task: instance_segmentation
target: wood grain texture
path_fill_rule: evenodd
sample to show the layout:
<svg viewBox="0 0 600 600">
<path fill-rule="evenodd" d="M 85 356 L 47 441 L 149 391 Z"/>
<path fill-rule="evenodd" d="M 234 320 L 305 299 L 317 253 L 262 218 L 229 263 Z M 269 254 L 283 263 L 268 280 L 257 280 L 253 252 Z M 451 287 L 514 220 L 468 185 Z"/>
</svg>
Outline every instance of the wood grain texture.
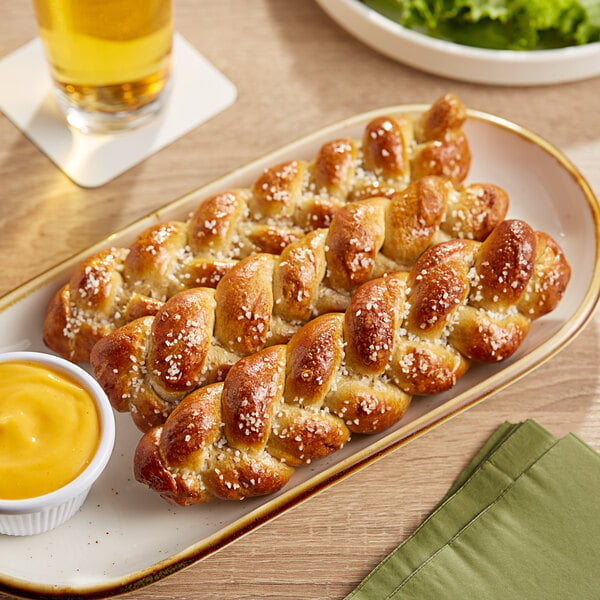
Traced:
<svg viewBox="0 0 600 600">
<path fill-rule="evenodd" d="M 383 57 L 343 32 L 312 1 L 266 0 L 174 0 L 178 31 L 235 83 L 239 91 L 235 105 L 100 189 L 82 189 L 70 181 L 6 118 L 0 115 L 0 295 L 139 217 L 189 191 L 285 143 L 345 117 L 374 108 L 403 103 L 430 102 L 448 90 L 455 93 L 470 107 L 493 113 L 525 126 L 560 147 L 575 163 L 600 195 L 600 78 L 570 84 L 532 88 L 482 86 L 456 82 L 422 73 Z M 573 431 L 600 451 L 600 317 L 596 316 L 581 335 L 555 358 L 503 392 L 441 426 L 205 560 L 151 586 L 128 594 L 130 600 L 169 598 L 236 599 L 342 599 L 381 559 L 417 527 L 476 451 L 501 422 L 533 418 L 557 436 Z M 28 2 L 1 2 L 0 7 L 0 57 L 30 40 L 36 34 L 32 10 Z"/>
</svg>

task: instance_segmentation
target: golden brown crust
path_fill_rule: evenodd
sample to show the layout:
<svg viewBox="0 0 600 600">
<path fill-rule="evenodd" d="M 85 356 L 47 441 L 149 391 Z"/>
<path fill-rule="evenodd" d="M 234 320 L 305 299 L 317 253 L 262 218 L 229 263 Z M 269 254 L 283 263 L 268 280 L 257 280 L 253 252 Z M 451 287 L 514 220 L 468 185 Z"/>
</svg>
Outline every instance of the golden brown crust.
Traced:
<svg viewBox="0 0 600 600">
<path fill-rule="evenodd" d="M 408 273 L 398 273 L 369 282 L 360 287 L 353 296 L 344 323 L 346 344 L 345 355 L 347 364 L 358 373 L 366 375 L 380 375 L 384 373 L 392 355 L 396 333 L 402 326 L 408 289 L 407 287 Z"/>
<path fill-rule="evenodd" d="M 365 166 L 386 179 L 405 177 L 410 170 L 409 161 L 409 150 L 406 141 L 412 135 L 406 132 L 410 130 L 409 122 L 405 119 L 395 119 L 388 117 L 379 117 L 370 122 L 365 129 L 362 146 Z"/>
<path fill-rule="evenodd" d="M 251 214 L 258 214 L 268 219 L 279 216 L 290 217 L 299 201 L 300 196 L 307 166 L 304 161 L 292 160 L 264 170 L 254 183 L 252 187 L 252 193 L 248 199 L 248 207 Z"/>
<path fill-rule="evenodd" d="M 294 468 L 323 457 L 345 445 L 351 434 L 369 434 L 382 431 L 402 418 L 413 395 L 434 394 L 449 390 L 468 368 L 470 361 L 495 362 L 513 354 L 529 330 L 532 318 L 519 309 L 533 305 L 530 298 L 522 305 L 522 299 L 539 289 L 545 310 L 553 308 L 564 292 L 570 268 L 559 247 L 546 234 L 536 233 L 524 221 L 504 221 L 484 243 L 468 240 L 449 240 L 427 250 L 409 273 L 399 273 L 368 282 L 355 292 L 345 313 L 322 314 L 299 329 L 287 345 L 274 345 L 242 359 L 231 368 L 222 385 L 207 386 L 189 394 L 163 425 L 145 434 L 135 455 L 137 479 L 170 500 L 183 505 L 207 501 L 214 497 L 233 499 L 273 492 L 285 485 Z"/>
<path fill-rule="evenodd" d="M 395 199 L 376 198 L 345 205 L 335 215 L 329 228 L 311 232 L 289 246 L 278 256 L 270 254 L 255 254 L 240 261 L 225 274 L 214 289 L 196 288 L 176 294 L 155 313 L 155 321 L 145 321 L 150 344 L 145 361 L 147 372 L 139 396 L 131 396 L 130 406 L 137 424 L 144 430 L 158 423 L 165 412 L 184 393 L 195 386 L 224 376 L 236 361 L 269 345 L 288 342 L 293 333 L 304 323 L 317 314 L 346 310 L 351 295 L 362 284 L 384 274 L 410 268 L 411 264 L 403 262 L 434 241 L 442 230 L 431 226 L 414 229 L 415 217 L 410 213 L 421 214 L 423 203 L 437 211 L 435 222 L 442 223 L 449 196 L 471 197 L 462 187 L 458 189 L 445 180 L 429 178 L 425 181 L 415 182 L 399 195 L 412 198 L 404 220 L 397 220 L 393 231 L 389 232 L 385 225 L 404 198 Z M 426 294 L 454 294 L 454 290 L 444 278 L 451 275 L 450 258 L 443 258 L 442 249 L 429 252 L 429 263 L 419 262 L 421 271 L 433 263 L 427 286 L 421 286 L 415 276 L 413 295 Z M 114 368 L 125 377 L 129 377 L 124 365 L 112 360 L 109 353 L 103 350 L 112 342 L 100 340 L 91 357 L 92 368 L 114 363 Z M 467 240 L 456 244 L 449 256 L 463 257 L 466 248 L 476 247 L 479 242 Z M 177 358 L 188 349 L 175 342 L 180 336 L 195 343 L 189 343 L 195 353 L 193 358 Z M 389 336 L 380 317 L 373 316 L 373 327 L 379 330 L 381 336 Z M 398 293 L 389 292 L 377 300 L 389 304 L 398 301 Z M 410 313 L 409 318 L 427 322 L 431 316 Z M 121 398 L 108 394 L 114 405 L 123 408 Z M 120 330 L 105 334 L 111 338 L 119 338 Z M 365 307 L 374 303 L 367 297 Z M 428 325 L 432 336 L 437 333 Z M 206 326 L 207 334 L 199 330 Z M 403 247 L 402 240 L 411 250 Z"/>
<path fill-rule="evenodd" d="M 178 251 L 187 244 L 187 226 L 181 222 L 167 222 L 150 227 L 139 235 L 130 247 L 123 265 L 124 284 L 129 287 L 135 287 L 136 292 L 140 295 L 164 301 L 168 297 L 182 289 L 181 283 L 171 280 L 171 275 L 177 268 L 179 261 Z"/>
<path fill-rule="evenodd" d="M 415 179 L 428 175 L 446 176 L 456 182 L 462 182 L 467 175 L 471 160 L 471 154 L 468 141 L 462 129 L 467 116 L 465 106 L 454 94 L 446 94 L 437 100 L 421 117 L 415 127 L 416 149 L 411 160 L 411 170 Z"/>
<path fill-rule="evenodd" d="M 161 454 L 168 463 L 175 466 L 184 466 L 196 470 L 201 466 L 202 462 L 201 452 L 204 446 L 217 443 L 219 439 L 219 429 L 221 418 L 219 407 L 222 386 L 216 385 L 209 385 L 202 392 L 198 391 L 195 395 L 191 394 L 183 400 L 173 412 L 172 417 L 165 425 L 159 441 L 159 447 Z M 201 399 L 197 397 L 201 395 Z"/>
<path fill-rule="evenodd" d="M 43 327 L 42 335 L 45 344 L 61 355 L 77 362 L 85 361 L 91 350 L 83 336 L 79 336 L 76 351 L 74 348 L 72 337 L 69 333 L 69 323 L 72 314 L 70 298 L 71 292 L 69 286 L 64 286 L 54 293 L 48 305 Z M 95 337 L 91 347 L 97 340 Z"/>
<path fill-rule="evenodd" d="M 187 290 L 173 296 L 168 305 L 164 305 L 153 320 L 152 332 L 147 353 L 152 369 L 149 375 L 155 388 L 161 390 L 164 396 L 177 396 L 184 392 L 189 392 L 197 386 L 200 373 L 204 367 L 205 359 L 212 343 L 212 332 L 215 327 L 215 317 L 216 303 L 214 291 L 208 288 L 198 288 L 193 291 Z"/>
<path fill-rule="evenodd" d="M 536 233 L 522 221 L 511 220 L 502 224 L 499 234 L 484 242 L 476 262 L 477 278 L 477 287 L 480 297 L 477 301 L 478 305 L 485 308 L 492 307 L 499 303 L 512 304 L 521 297 L 530 279 L 535 265 L 537 238 Z"/>
<path fill-rule="evenodd" d="M 273 308 L 273 286 L 272 282 L 274 265 L 276 257 L 269 254 L 257 254 L 241 262 L 233 269 L 229 271 L 217 286 L 215 292 L 216 304 L 215 335 L 227 349 L 242 355 L 247 355 L 264 347 L 269 330 L 269 323 Z"/>
<path fill-rule="evenodd" d="M 178 486 L 177 478 L 165 464 L 158 450 L 161 430 L 156 429 L 151 434 L 144 436 L 137 445 L 134 456 L 134 476 L 138 481 L 142 481 L 162 496 L 167 501 L 176 504 L 176 498 L 181 497 L 189 498 L 188 503 L 192 503 L 192 498 L 197 498 L 189 486 Z"/>
<path fill-rule="evenodd" d="M 457 351 L 455 347 L 433 343 L 425 339 L 416 339 L 412 341 L 410 337 L 400 341 L 395 347 L 392 361 L 390 365 L 390 374 L 393 380 L 400 388 L 413 395 L 429 395 L 445 392 L 452 388 L 469 367 L 469 361 Z"/>
<path fill-rule="evenodd" d="M 232 245 L 235 232 L 235 225 L 245 214 L 248 195 L 247 191 L 241 190 L 233 190 L 216 194 L 207 198 L 200 203 L 192 214 L 189 221 L 189 243 L 191 251 L 194 256 L 200 256 L 226 254 Z"/>
<path fill-rule="evenodd" d="M 61 355 L 76 362 L 88 360 L 90 351 L 97 340 L 115 328 L 115 323 L 121 324 L 121 315 L 114 312 L 114 304 L 120 304 L 119 300 L 123 295 L 124 284 L 121 273 L 128 250 L 116 248 L 111 248 L 93 255 L 78 265 L 70 279 L 68 284 L 56 292 L 49 304 L 43 327 L 43 335 L 44 343 Z"/>
<path fill-rule="evenodd" d="M 536 232 L 536 260 L 532 275 L 519 303 L 519 310 L 531 319 L 536 319 L 553 310 L 560 300 L 570 278 L 571 272 L 569 264 L 557 242 L 544 232 Z"/>
<path fill-rule="evenodd" d="M 331 285 L 334 289 L 351 289 L 369 278 L 375 266 L 375 261 L 385 238 L 385 208 L 390 202 L 383 198 L 374 198 L 369 200 L 349 204 L 336 214 L 329 230 L 326 253 Z"/>
<path fill-rule="evenodd" d="M 456 320 L 454 329 L 450 337 L 452 345 L 467 358 L 480 362 L 491 363 L 501 361 L 511 356 L 520 346 L 530 327 L 531 321 L 521 314 L 505 315 L 491 319 L 486 313 L 472 307 L 465 307 L 459 314 Z"/>
<path fill-rule="evenodd" d="M 288 344 L 287 367 L 285 385 L 285 398 L 288 403 L 300 402 L 304 406 L 318 406 L 322 405 L 325 395 L 331 384 L 330 379 L 341 363 L 343 358 L 343 348 L 334 341 L 341 339 L 343 325 L 337 314 L 333 313 L 329 315 L 324 315 L 318 320 L 313 320 L 305 325 L 301 334 L 294 335 Z"/>
<path fill-rule="evenodd" d="M 401 193 L 392 198 L 386 217 L 385 227 L 388 234 L 385 239 L 384 252 L 393 256 L 399 261 L 406 264 L 413 264 L 416 259 L 430 244 L 432 239 L 447 215 L 450 191 L 446 180 L 434 177 L 428 177 L 416 181 L 409 186 Z M 395 235 L 395 232 L 408 233 L 408 235 Z"/>
<path fill-rule="evenodd" d="M 278 345 L 263 350 L 259 363 L 247 357 L 242 359 L 232 367 L 226 378 L 222 396 L 222 415 L 225 435 L 235 447 L 247 451 L 264 451 L 270 432 L 272 421 L 283 383 L 284 373 L 282 367 L 285 355 L 285 346 Z"/>
<path fill-rule="evenodd" d="M 131 399 L 136 396 L 139 391 L 138 383 L 143 374 L 140 370 L 144 367 L 150 325 L 153 321 L 152 317 L 147 316 L 128 323 L 119 329 L 120 334 L 116 336 L 105 336 L 92 350 L 92 356 L 94 357 L 95 373 L 103 388 L 111 400 L 115 409 L 121 411 L 129 410 Z M 129 373 L 131 377 L 123 378 L 121 373 Z"/>
<path fill-rule="evenodd" d="M 479 243 L 467 240 L 454 240 L 453 243 L 442 244 L 433 247 L 419 258 L 410 274 L 409 283 L 411 290 L 411 301 L 408 312 L 407 323 L 409 328 L 429 337 L 438 337 L 458 305 L 464 302 L 468 294 L 470 285 L 468 277 L 468 273 L 477 252 L 481 247 Z"/>
<path fill-rule="evenodd" d="M 313 161 L 291 160 L 264 170 L 248 188 L 225 191 L 204 199 L 186 221 L 160 223 L 141 233 L 131 246 L 102 252 L 85 260 L 78 270 L 90 268 L 92 277 L 74 276 L 47 308 L 44 339 L 49 348 L 77 362 L 87 360 L 92 346 L 102 335 L 133 318 L 156 313 L 157 305 L 183 289 L 199 286 L 214 286 L 239 259 L 257 252 L 280 254 L 287 245 L 298 240 L 308 231 L 328 226 L 338 209 L 354 199 L 380 195 L 390 198 L 404 188 L 417 172 L 421 176 L 440 171 L 412 156 L 431 144 L 438 145 L 447 143 L 438 136 L 443 125 L 421 131 L 419 144 L 414 147 L 412 129 L 420 126 L 409 117 L 401 115 L 379 119 L 386 127 L 369 123 L 365 131 L 384 131 L 373 140 L 366 134 L 367 144 L 363 149 L 361 141 L 343 138 L 324 143 Z M 445 100 L 435 103 L 430 109 L 440 118 L 444 111 L 456 112 L 455 105 Z M 445 123 L 451 128 L 448 140 L 462 131 L 462 121 L 449 115 Z M 465 176 L 471 159 L 464 155 L 461 159 Z M 96 286 L 91 303 L 88 286 Z M 457 185 L 463 180 L 458 176 L 452 180 Z M 444 160 L 456 161 L 447 155 Z M 114 260 L 107 259 L 112 252 Z"/>
<path fill-rule="evenodd" d="M 509 201 L 506 192 L 501 188 L 495 185 L 487 183 L 483 184 L 473 183 L 463 189 L 463 195 L 455 194 L 450 194 L 448 198 L 448 206 L 442 228 L 448 235 L 458 238 L 469 238 L 481 241 L 486 237 L 487 233 L 496 227 L 502 220 L 507 211 Z"/>
<path fill-rule="evenodd" d="M 358 151 L 357 145 L 353 139 L 339 139 L 326 143 L 320 148 L 314 168 L 315 185 L 317 190 L 326 190 L 327 194 L 336 198 L 342 199 L 346 198 L 351 188 L 350 183 L 355 174 Z M 402 141 L 406 146 L 406 140 Z"/>
<path fill-rule="evenodd" d="M 442 138 L 446 132 L 459 129 L 462 127 L 467 118 L 466 109 L 463 103 L 453 94 L 447 93 L 438 99 L 427 112 L 422 115 L 417 127 L 418 136 L 420 140 L 429 140 Z"/>
<path fill-rule="evenodd" d="M 471 159 L 470 148 L 466 136 L 461 132 L 449 133 L 443 140 L 436 140 L 418 148 L 411 162 L 412 172 L 415 177 L 421 177 L 429 175 L 434 175 L 447 177 L 454 181 L 463 181 L 466 177 Z"/>
<path fill-rule="evenodd" d="M 206 261 L 195 259 L 187 264 L 176 281 L 164 272 L 172 263 L 166 259 L 162 263 L 161 287 L 150 289 L 147 282 L 142 284 L 142 293 L 135 292 L 127 299 L 122 273 L 133 251 L 136 257 L 132 262 L 139 264 L 154 254 L 163 255 L 155 246 L 162 237 L 168 245 L 180 235 L 180 228 L 157 226 L 145 237 L 147 244 L 134 244 L 135 250 L 100 254 L 84 263 L 82 268 L 93 281 L 96 293 L 91 304 L 88 289 L 68 287 L 51 303 L 46 321 L 46 342 L 56 344 L 56 348 L 65 349 L 64 333 L 69 322 L 76 323 L 69 344 L 70 358 L 84 360 L 96 340 L 134 317 L 156 314 L 163 301 L 181 289 L 198 284 L 217 288 L 219 311 L 238 311 L 240 305 L 248 307 L 244 312 L 252 315 L 251 319 L 243 318 L 237 323 L 231 318 L 217 319 L 218 334 L 225 339 L 226 331 L 221 322 L 230 327 L 229 350 L 246 354 L 262 347 L 269 329 L 264 324 L 273 311 L 287 323 L 304 322 L 313 314 L 345 309 L 349 295 L 357 286 L 384 273 L 409 268 L 426 248 L 437 241 L 451 237 L 456 229 L 452 216 L 458 211 L 464 221 L 459 233 L 473 239 L 483 240 L 506 213 L 508 202 L 505 192 L 493 185 L 476 184 L 476 190 L 490 189 L 489 195 L 503 200 L 481 205 L 479 191 L 473 194 L 471 186 L 455 186 L 445 179 L 428 177 L 411 184 L 392 198 L 373 198 L 348 204 L 338 209 L 328 228 L 311 232 L 291 243 L 278 255 L 255 254 L 240 261 Z M 272 343 L 288 341 L 290 335 L 286 324 L 281 332 L 271 329 Z M 70 297 L 72 293 L 83 294 L 76 303 Z M 220 267 L 216 286 L 211 278 Z"/>
<path fill-rule="evenodd" d="M 224 443 L 221 406 L 222 383 L 204 387 L 189 395 L 173 412 L 168 422 L 149 431 L 139 443 L 134 456 L 134 474 L 136 479 L 149 485 L 170 503 L 186 505 L 206 502 L 215 497 L 238 500 L 248 495 L 258 495 L 270 493 L 282 487 L 293 473 L 293 469 L 265 452 L 248 453 L 235 446 Z"/>
<path fill-rule="evenodd" d="M 273 277 L 274 315 L 291 322 L 305 322 L 313 315 L 323 282 L 326 276 L 327 262 L 325 249 L 329 235 L 326 230 L 318 230 L 307 235 L 301 241 L 289 245 L 282 253 L 280 258 L 275 260 L 273 264 L 274 273 Z"/>
</svg>

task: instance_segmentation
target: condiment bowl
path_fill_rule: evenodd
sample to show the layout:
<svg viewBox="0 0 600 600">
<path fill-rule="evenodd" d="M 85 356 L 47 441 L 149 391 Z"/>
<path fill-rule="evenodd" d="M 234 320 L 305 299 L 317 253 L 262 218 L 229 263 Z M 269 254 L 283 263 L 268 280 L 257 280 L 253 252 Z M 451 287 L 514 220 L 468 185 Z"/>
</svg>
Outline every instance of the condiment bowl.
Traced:
<svg viewBox="0 0 600 600">
<path fill-rule="evenodd" d="M 17 535 L 31 535 L 46 532 L 62 524 L 73 516 L 83 504 L 92 486 L 104 470 L 112 453 L 115 437 L 115 422 L 113 410 L 103 390 L 93 377 L 80 366 L 53 355 L 40 352 L 22 351 L 0 354 L 0 364 L 10 362 L 25 363 L 38 366 L 64 376 L 87 391 L 95 405 L 99 422 L 100 432 L 95 451 L 86 467 L 74 478 L 57 489 L 36 496 L 19 499 L 0 499 L 0 534 Z M 2 414 L 0 414 L 0 427 L 2 427 Z"/>
</svg>

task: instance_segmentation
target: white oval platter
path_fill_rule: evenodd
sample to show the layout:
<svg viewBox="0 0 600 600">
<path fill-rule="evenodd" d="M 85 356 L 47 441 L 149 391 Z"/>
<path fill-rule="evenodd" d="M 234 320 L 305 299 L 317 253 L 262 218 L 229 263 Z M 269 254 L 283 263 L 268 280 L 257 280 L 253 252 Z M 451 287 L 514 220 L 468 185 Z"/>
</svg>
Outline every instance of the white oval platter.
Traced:
<svg viewBox="0 0 600 600">
<path fill-rule="evenodd" d="M 600 294 L 599 246 L 600 208 L 589 186 L 573 164 L 554 146 L 524 128 L 487 114 L 470 111 L 465 128 L 474 158 L 468 181 L 493 182 L 505 188 L 511 197 L 510 218 L 521 218 L 556 238 L 572 263 L 573 277 L 563 300 L 554 312 L 536 322 L 521 348 L 509 361 L 498 365 L 472 368 L 451 393 L 415 400 L 404 419 L 393 428 L 375 436 L 356 437 L 340 451 L 297 472 L 291 482 L 277 495 L 234 503 L 222 501 L 188 508 L 171 507 L 132 478 L 132 454 L 140 435 L 127 414 L 117 414 L 117 438 L 113 458 L 79 513 L 64 525 L 43 535 L 25 537 L 0 536 L 0 591 L 26 597 L 107 597 L 147 585 L 203 558 L 301 502 L 479 402 L 530 372 L 570 342 L 589 320 Z M 40 337 L 46 305 L 54 291 L 67 280 L 76 263 L 99 248 L 129 244 L 140 231 L 157 222 L 186 218 L 202 198 L 225 189 L 248 186 L 264 168 L 292 158 L 313 158 L 322 143 L 341 136 L 360 137 L 366 123 L 379 114 L 421 113 L 428 106 L 414 105 L 386 108 L 359 115 L 307 136 L 169 204 L 24 285 L 0 299 L 0 350 L 46 350 Z"/>
</svg>

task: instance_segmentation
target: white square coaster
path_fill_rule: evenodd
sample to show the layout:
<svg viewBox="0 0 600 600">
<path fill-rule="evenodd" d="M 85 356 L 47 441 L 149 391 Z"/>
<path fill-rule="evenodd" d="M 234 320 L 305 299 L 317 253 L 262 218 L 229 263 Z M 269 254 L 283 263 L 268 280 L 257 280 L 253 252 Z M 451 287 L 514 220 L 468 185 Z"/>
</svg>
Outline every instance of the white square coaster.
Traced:
<svg viewBox="0 0 600 600">
<path fill-rule="evenodd" d="M 37 37 L 0 61 L 0 108 L 10 120 L 77 184 L 83 187 L 96 187 L 104 184 L 231 105 L 236 100 L 236 87 L 225 77 L 178 33 L 174 37 L 171 88 L 166 105 L 157 119 L 137 129 L 108 135 L 95 135 L 83 134 L 67 126 L 55 105 L 52 94 L 50 77 L 41 42 Z"/>
</svg>

